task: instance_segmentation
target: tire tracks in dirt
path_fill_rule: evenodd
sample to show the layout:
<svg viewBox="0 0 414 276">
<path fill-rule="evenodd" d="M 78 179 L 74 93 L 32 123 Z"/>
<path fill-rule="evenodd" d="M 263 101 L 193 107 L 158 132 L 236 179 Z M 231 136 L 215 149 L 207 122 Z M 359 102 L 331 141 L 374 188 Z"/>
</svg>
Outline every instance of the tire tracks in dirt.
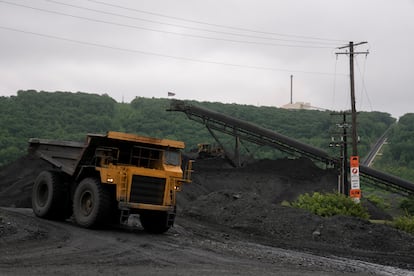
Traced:
<svg viewBox="0 0 414 276">
<path fill-rule="evenodd" d="M 62 222 L 49 221 L 36 218 L 30 209 L 9 209 L 0 209 L 0 216 L 18 229 L 16 233 L 0 237 L 0 274 L 9 275 L 119 275 L 143 274 L 148 275 L 247 275 L 352 275 L 356 273 L 360 275 L 410 275 L 408 271 L 354 260 L 332 257 L 321 257 L 306 253 L 276 248 L 249 241 L 245 235 L 224 226 L 210 224 L 182 217 L 178 219 L 175 227 L 164 235 L 153 235 L 145 233 L 140 227 L 108 228 L 95 230 L 83 229 L 68 221 Z M 131 221 L 131 225 L 138 225 L 137 222 Z"/>
</svg>

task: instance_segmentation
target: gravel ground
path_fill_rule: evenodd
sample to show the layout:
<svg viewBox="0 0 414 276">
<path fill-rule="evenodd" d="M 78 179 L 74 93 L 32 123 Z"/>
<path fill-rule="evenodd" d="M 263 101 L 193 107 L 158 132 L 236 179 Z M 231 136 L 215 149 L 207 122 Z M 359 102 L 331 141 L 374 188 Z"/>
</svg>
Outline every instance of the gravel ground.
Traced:
<svg viewBox="0 0 414 276">
<path fill-rule="evenodd" d="M 333 192 L 336 188 L 336 176 L 333 171 L 321 169 L 306 159 L 261 160 L 237 169 L 229 167 L 222 159 L 196 160 L 193 183 L 186 185 L 179 195 L 177 225 L 166 234 L 158 237 L 144 235 L 142 230 L 138 230 L 139 236 L 138 240 L 129 236 L 131 231 L 118 231 L 99 232 L 95 246 L 104 253 L 92 254 L 95 266 L 100 257 L 104 262 L 116 255 L 114 267 L 123 265 L 121 254 L 129 261 L 124 272 L 145 271 L 150 267 L 153 275 L 158 275 L 156 271 L 177 275 L 185 271 L 180 269 L 170 270 L 172 262 L 188 268 L 188 272 L 203 271 L 207 274 L 226 275 L 271 275 L 270 271 L 276 271 L 288 275 L 306 274 L 311 275 L 346 275 L 356 272 L 363 275 L 413 275 L 414 265 L 414 236 L 405 233 L 385 225 L 372 224 L 368 221 L 342 216 L 323 218 L 298 209 L 281 206 L 283 200 L 292 201 L 305 192 Z M 36 274 L 60 272 L 58 263 L 75 268 L 69 272 L 94 272 L 93 266 L 74 258 L 69 252 L 77 252 L 87 240 L 80 241 L 73 236 L 88 234 L 91 240 L 95 231 L 77 228 L 68 222 L 61 224 L 34 218 L 29 209 L 22 209 L 23 215 L 14 210 L 0 212 L 0 251 L 7 249 L 11 260 L 0 256 L 0 273 L 13 274 L 30 274 L 30 266 L 39 269 Z M 30 207 L 31 187 L 35 177 L 40 171 L 48 168 L 47 164 L 31 157 L 24 157 L 0 171 L 0 206 L 23 208 Z M 128 253 L 138 259 L 143 257 L 131 248 L 115 246 L 119 240 L 113 236 L 139 243 L 145 248 L 156 248 L 149 253 L 154 258 L 153 262 L 134 264 Z M 33 260 L 39 246 L 42 252 L 48 249 L 38 243 L 47 239 L 46 246 L 50 246 L 68 258 L 54 256 L 50 264 L 44 259 L 49 270 L 42 270 L 42 259 Z M 181 263 L 180 258 L 171 253 L 161 258 L 162 252 L 171 252 L 176 246 L 186 248 L 178 251 L 194 262 L 193 266 Z M 365 203 L 377 218 L 386 218 L 390 215 Z M 12 250 L 17 247 L 21 249 L 34 248 L 25 259 Z M 29 264 L 17 271 L 9 266 L 15 261 Z M 98 241 L 103 239 L 106 246 L 114 246 L 115 253 L 102 248 Z M 247 269 L 246 262 L 264 267 Z M 59 251 L 59 246 L 66 248 L 63 253 Z M 209 260 L 202 265 L 203 256 Z M 120 270 L 106 268 L 115 273 Z M 81 258 L 88 254 L 82 251 Z M 154 245 L 157 241 L 163 245 Z M 72 243 L 79 243 L 78 248 Z M 146 255 L 145 260 L 152 259 Z"/>
</svg>

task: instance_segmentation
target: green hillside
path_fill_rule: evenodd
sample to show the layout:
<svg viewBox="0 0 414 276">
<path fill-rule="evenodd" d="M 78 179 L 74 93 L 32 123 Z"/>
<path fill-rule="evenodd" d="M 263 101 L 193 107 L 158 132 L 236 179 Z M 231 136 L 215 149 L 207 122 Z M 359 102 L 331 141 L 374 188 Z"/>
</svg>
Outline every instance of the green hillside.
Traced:
<svg viewBox="0 0 414 276">
<path fill-rule="evenodd" d="M 414 181 L 414 113 L 409 113 L 401 117 L 396 125 L 392 128 L 387 141 L 388 143 L 384 146 L 382 154 L 378 160 L 374 164 L 376 168 L 383 170 L 395 175 L 400 176 L 409 180 Z"/>
<path fill-rule="evenodd" d="M 169 100 L 137 97 L 130 104 L 118 103 L 107 95 L 98 96 L 94 94 L 62 92 L 39 92 L 31 90 L 29 91 L 18 91 L 17 96 L 5 97 L 0 97 L 0 165 L 4 165 L 25 154 L 27 146 L 27 140 L 32 137 L 82 141 L 87 133 L 104 133 L 109 130 L 129 132 L 155 137 L 181 140 L 185 142 L 188 150 L 195 148 L 197 144 L 206 142 L 214 143 L 213 139 L 203 126 L 189 119 L 182 113 L 165 111 L 169 105 Z M 339 150 L 328 147 L 332 135 L 341 130 L 335 126 L 341 116 L 332 116 L 329 111 L 287 110 L 271 107 L 259 107 L 248 105 L 227 104 L 206 102 L 191 102 L 194 104 L 218 111 L 240 119 L 245 120 L 332 152 L 332 154 L 339 154 Z M 360 155 L 363 156 L 369 148 L 395 120 L 388 113 L 374 112 L 360 112 L 358 119 L 358 133 L 361 138 L 359 146 Z M 258 158 L 272 158 L 281 154 L 271 149 L 245 144 L 251 154 Z M 233 143 L 233 138 L 220 135 L 228 144 Z"/>
</svg>

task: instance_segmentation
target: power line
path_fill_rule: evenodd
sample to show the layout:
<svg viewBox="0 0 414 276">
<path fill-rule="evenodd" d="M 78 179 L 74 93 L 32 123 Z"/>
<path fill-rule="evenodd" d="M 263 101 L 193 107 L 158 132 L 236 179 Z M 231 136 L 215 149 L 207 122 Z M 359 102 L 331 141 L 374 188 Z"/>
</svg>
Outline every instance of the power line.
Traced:
<svg viewBox="0 0 414 276">
<path fill-rule="evenodd" d="M 99 4 L 126 10 L 147 14 L 178 20 L 188 22 L 217 27 L 236 30 L 269 35 L 274 35 L 278 36 L 305 39 L 317 40 L 335 42 L 345 42 L 345 40 L 323 38 L 308 36 L 293 35 L 271 32 L 263 31 L 251 29 L 232 26 L 217 24 L 200 21 L 194 20 L 173 16 L 142 10 L 113 4 L 102 1 L 94 0 L 85 0 L 87 1 Z"/>
<path fill-rule="evenodd" d="M 325 75 L 329 76 L 333 73 L 324 72 L 308 71 L 293 70 L 277 68 L 261 66 L 251 65 L 247 65 L 205 60 L 185 57 L 177 56 L 145 51 L 133 49 L 119 47 L 113 46 L 90 42 L 78 40 L 67 38 L 46 34 L 23 30 L 4 26 L 0 25 L 0 29 L 30 35 L 51 39 L 74 43 L 84 45 L 107 49 L 139 54 L 173 59 L 193 62 L 234 67 L 251 69 L 271 71 L 278 71 L 292 73 L 297 73 L 319 75 Z M 343 74 L 344 77 L 349 75 Z"/>
<path fill-rule="evenodd" d="M 130 19 L 146 22 L 176 27 L 193 30 L 202 31 L 219 34 L 230 35 L 234 36 L 251 38 L 258 39 L 279 41 L 310 44 L 329 45 L 337 45 L 337 42 L 325 42 L 317 41 L 319 42 L 302 40 L 286 39 L 276 38 L 272 37 L 258 36 L 230 32 L 220 31 L 203 28 L 191 27 L 178 24 L 167 23 L 160 21 L 153 20 L 141 18 L 137 17 L 129 16 L 122 14 L 110 12 L 89 8 L 82 6 L 64 3 L 58 1 L 52 0 L 43 0 L 45 1 L 64 6 L 72 7 L 74 8 L 91 11 L 98 13 Z"/>
<path fill-rule="evenodd" d="M 368 92 L 367 87 L 366 89 L 365 80 L 366 66 L 367 54 L 365 57 L 364 67 L 363 65 L 363 70 L 361 73 L 361 69 L 358 62 L 358 59 L 355 59 L 359 73 L 361 77 L 361 82 L 362 86 L 361 91 L 361 104 L 360 109 L 362 105 L 363 94 L 364 90 L 371 110 L 372 111 L 373 109 L 370 98 Z"/>
<path fill-rule="evenodd" d="M 336 55 L 334 70 L 333 81 L 333 92 L 332 103 L 331 110 L 334 110 L 335 95 L 336 91 L 336 83 L 337 67 L 338 59 Z"/>
<path fill-rule="evenodd" d="M 298 45 L 280 44 L 262 42 L 248 41 L 221 38 L 217 38 L 198 35 L 186 34 L 169 31 L 160 30 L 138 26 L 119 23 L 102 20 L 86 17 L 69 14 L 66 13 L 39 8 L 34 7 L 21 4 L 18 4 L 0 0 L 0 2 L 6 4 L 44 12 L 75 18 L 89 21 L 94 22 L 124 27 L 143 30 L 163 33 L 176 35 L 181 36 L 185 36 L 204 39 L 213 40 L 223 41 L 235 43 L 239 43 L 255 45 L 261 45 L 282 47 L 295 48 L 321 48 L 330 49 L 333 47 L 321 46 Z"/>
</svg>

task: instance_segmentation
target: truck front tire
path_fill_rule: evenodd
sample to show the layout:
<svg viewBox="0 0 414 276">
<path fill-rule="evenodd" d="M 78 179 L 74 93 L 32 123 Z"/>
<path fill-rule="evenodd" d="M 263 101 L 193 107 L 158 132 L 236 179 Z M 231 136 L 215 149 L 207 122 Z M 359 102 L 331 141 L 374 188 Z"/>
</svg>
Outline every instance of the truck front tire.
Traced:
<svg viewBox="0 0 414 276">
<path fill-rule="evenodd" d="M 74 218 L 77 224 L 83 227 L 88 228 L 92 228 L 100 225 L 104 223 L 106 218 L 111 211 L 111 195 L 110 191 L 103 186 L 97 178 L 85 178 L 80 182 L 75 191 L 73 202 L 73 210 Z"/>
<path fill-rule="evenodd" d="M 42 218 L 57 220 L 63 220 L 70 217 L 71 211 L 68 194 L 66 191 L 66 187 L 61 174 L 57 172 L 53 171 L 42 171 L 38 176 L 35 181 L 33 188 L 32 195 L 32 208 L 35 215 Z"/>
</svg>

